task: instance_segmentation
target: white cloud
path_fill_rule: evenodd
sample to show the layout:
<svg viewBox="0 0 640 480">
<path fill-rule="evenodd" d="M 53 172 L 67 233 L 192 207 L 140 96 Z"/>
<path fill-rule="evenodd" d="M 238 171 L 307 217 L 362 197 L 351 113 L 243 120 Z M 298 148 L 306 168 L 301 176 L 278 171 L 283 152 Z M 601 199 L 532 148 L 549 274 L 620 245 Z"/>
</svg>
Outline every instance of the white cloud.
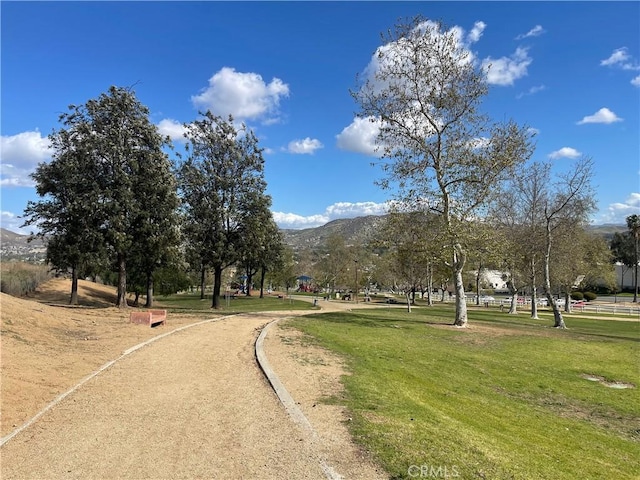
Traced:
<svg viewBox="0 0 640 480">
<path fill-rule="evenodd" d="M 509 57 L 503 57 L 496 59 L 489 57 L 483 60 L 481 65 L 486 74 L 488 83 L 498 85 L 513 85 L 514 81 L 527 75 L 527 68 L 532 63 L 532 59 L 528 55 L 528 49 L 520 47 L 518 47 L 514 53 Z"/>
<path fill-rule="evenodd" d="M 339 149 L 378 157 L 382 155 L 382 148 L 377 149 L 376 145 L 377 137 L 379 133 L 381 122 L 373 117 L 362 118 L 356 117 L 351 124 L 344 128 L 340 134 L 336 135 L 337 145 Z"/>
<path fill-rule="evenodd" d="M 302 216 L 294 213 L 272 212 L 274 220 L 279 227 L 285 229 L 293 229 L 314 228 L 328 223 L 330 220 L 328 216 L 322 214 L 307 216 Z"/>
<path fill-rule="evenodd" d="M 0 136 L 0 186 L 33 186 L 34 182 L 28 177 L 35 169 L 38 163 L 47 161 L 50 159 L 52 152 L 48 138 L 42 136 L 38 130 L 24 132 L 11 136 Z"/>
<path fill-rule="evenodd" d="M 633 86 L 640 87 L 640 75 L 631 80 L 631 83 Z"/>
<path fill-rule="evenodd" d="M 351 203 L 349 202 L 338 202 L 326 208 L 325 212 L 318 214 L 308 216 L 304 216 L 292 213 L 276 212 L 272 212 L 274 220 L 280 228 L 292 229 L 313 228 L 323 225 L 333 220 L 341 218 L 353 218 L 361 216 L 374 215 L 385 215 L 388 211 L 388 203 L 362 202 Z"/>
<path fill-rule="evenodd" d="M 326 212 L 332 219 L 339 218 L 348 218 L 369 215 L 382 215 L 387 213 L 388 209 L 387 203 L 378 203 L 368 201 L 370 202 L 358 202 L 354 203 L 346 202 L 339 202 L 332 205 L 327 208 Z"/>
<path fill-rule="evenodd" d="M 530 96 L 540 92 L 546 90 L 546 86 L 544 85 L 538 85 L 540 86 L 535 86 L 530 88 L 527 92 L 521 93 L 516 96 L 517 99 L 520 99 L 526 96 Z"/>
<path fill-rule="evenodd" d="M 316 139 L 311 139 L 309 136 L 304 139 L 297 140 L 291 141 L 288 145 L 287 150 L 289 153 L 300 154 L 313 154 L 316 150 L 324 147 L 320 141 Z"/>
<path fill-rule="evenodd" d="M 541 25 L 537 25 L 534 27 L 529 31 L 525 34 L 521 34 L 514 38 L 517 40 L 519 40 L 530 37 L 536 37 L 541 35 L 546 32 L 545 31 Z"/>
<path fill-rule="evenodd" d="M 562 147 L 562 148 L 549 154 L 548 157 L 551 159 L 569 158 L 573 159 L 577 158 L 583 154 L 577 150 L 571 147 Z"/>
<path fill-rule="evenodd" d="M 605 223 L 626 224 L 626 217 L 633 214 L 638 214 L 640 211 L 640 193 L 635 192 L 630 194 L 626 201 L 618 203 L 613 203 L 608 206 L 605 213 L 602 214 L 600 219 L 598 219 L 598 223 Z"/>
<path fill-rule="evenodd" d="M 599 65 L 603 66 L 616 67 L 625 70 L 640 70 L 640 64 L 634 61 L 630 55 L 628 54 L 627 47 L 623 47 L 613 51 L 613 53 L 606 59 L 601 61 Z"/>
<path fill-rule="evenodd" d="M 192 96 L 191 100 L 196 107 L 210 110 L 215 114 L 223 116 L 233 115 L 236 120 L 258 120 L 268 124 L 278 122 L 280 99 L 289 95 L 289 86 L 278 78 L 273 78 L 271 82 L 266 84 L 260 74 L 237 72 L 232 68 L 224 67 L 209 79 L 209 86 L 201 91 L 200 95 Z"/>
<path fill-rule="evenodd" d="M 585 116 L 581 121 L 577 122 L 578 125 L 592 123 L 601 123 L 608 124 L 621 121 L 624 119 L 617 117 L 617 115 L 606 107 L 599 109 L 594 115 Z"/>
<path fill-rule="evenodd" d="M 159 122 L 157 126 L 160 133 L 164 136 L 168 136 L 175 142 L 185 142 L 184 132 L 185 134 L 185 129 L 182 123 L 172 119 L 164 119 Z"/>
<path fill-rule="evenodd" d="M 23 227 L 21 228 L 25 220 L 11 212 L 5 211 L 0 211 L 0 226 L 3 228 L 15 233 L 27 235 L 37 231 L 36 226 Z"/>
<path fill-rule="evenodd" d="M 477 21 L 474 26 L 469 33 L 467 37 L 467 40 L 469 44 L 478 42 L 480 39 L 485 28 L 486 28 L 486 24 L 481 21 Z"/>
</svg>

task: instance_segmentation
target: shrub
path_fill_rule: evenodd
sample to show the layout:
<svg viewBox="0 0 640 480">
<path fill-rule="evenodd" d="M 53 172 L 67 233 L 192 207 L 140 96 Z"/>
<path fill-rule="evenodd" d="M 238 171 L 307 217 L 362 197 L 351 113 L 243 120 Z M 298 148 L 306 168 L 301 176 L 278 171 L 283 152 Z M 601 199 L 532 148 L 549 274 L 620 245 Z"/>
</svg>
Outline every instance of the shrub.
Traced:
<svg viewBox="0 0 640 480">
<path fill-rule="evenodd" d="M 572 300 L 583 300 L 584 298 L 584 296 L 582 292 L 576 291 L 570 294 Z"/>
<path fill-rule="evenodd" d="M 22 296 L 27 295 L 35 291 L 40 284 L 48 280 L 51 276 L 47 266 L 30 264 L 25 262 L 11 262 L 2 266 L 0 288 L 0 292 L 15 296 Z"/>
<path fill-rule="evenodd" d="M 596 299 L 597 297 L 597 295 L 595 293 L 591 292 L 584 292 L 584 294 L 583 296 L 586 301 L 592 301 Z"/>
</svg>

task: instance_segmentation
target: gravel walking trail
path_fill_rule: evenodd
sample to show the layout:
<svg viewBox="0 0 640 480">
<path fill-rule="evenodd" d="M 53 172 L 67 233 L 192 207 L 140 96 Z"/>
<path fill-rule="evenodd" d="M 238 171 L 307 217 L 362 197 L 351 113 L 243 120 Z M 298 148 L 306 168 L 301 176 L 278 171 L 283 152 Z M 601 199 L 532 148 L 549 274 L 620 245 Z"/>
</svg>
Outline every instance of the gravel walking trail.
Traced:
<svg viewBox="0 0 640 480">
<path fill-rule="evenodd" d="M 166 336 L 124 357 L 64 399 L 32 425 L 6 443 L 1 449 L 2 479 L 277 479 L 384 478 L 384 474 L 365 459 L 351 443 L 341 418 L 334 418 L 332 430 L 323 425 L 318 436 L 312 436 L 290 419 L 255 360 L 254 344 L 262 328 L 276 318 L 301 314 L 293 312 L 262 314 L 241 314 L 194 326 Z M 266 344 L 267 355 L 272 355 L 276 372 L 286 385 L 287 378 L 294 383 L 299 374 L 295 361 L 283 350 L 286 346 L 272 338 Z M 327 472 L 326 465 L 338 465 L 340 469 Z"/>
</svg>

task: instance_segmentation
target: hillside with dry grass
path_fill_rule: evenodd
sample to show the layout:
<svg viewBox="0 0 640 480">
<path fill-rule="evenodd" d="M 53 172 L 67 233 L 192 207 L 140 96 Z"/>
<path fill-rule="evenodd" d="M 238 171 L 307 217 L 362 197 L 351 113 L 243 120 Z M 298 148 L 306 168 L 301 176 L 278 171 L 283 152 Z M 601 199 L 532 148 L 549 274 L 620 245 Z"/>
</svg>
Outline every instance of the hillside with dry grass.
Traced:
<svg viewBox="0 0 640 480">
<path fill-rule="evenodd" d="M 69 306 L 70 279 L 52 279 L 39 287 L 30 297 L 18 298 L 2 293 L 0 297 L 0 311 L 2 344 L 0 374 L 2 379 L 0 404 L 1 418 L 1 436 L 5 435 L 28 420 L 51 401 L 107 362 L 117 357 L 126 349 L 162 332 L 157 329 L 129 323 L 129 311 L 122 311 L 112 306 L 115 301 L 115 288 L 84 281 L 79 282 L 80 306 Z M 194 322 L 193 318 L 177 318 L 171 315 L 169 322 L 173 326 Z"/>
</svg>

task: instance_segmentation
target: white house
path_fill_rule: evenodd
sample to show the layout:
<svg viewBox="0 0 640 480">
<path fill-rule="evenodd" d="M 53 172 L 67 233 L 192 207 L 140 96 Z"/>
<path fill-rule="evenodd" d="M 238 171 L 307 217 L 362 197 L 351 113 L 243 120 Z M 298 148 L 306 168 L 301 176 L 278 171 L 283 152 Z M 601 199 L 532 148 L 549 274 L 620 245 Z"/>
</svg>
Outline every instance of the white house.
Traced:
<svg viewBox="0 0 640 480">
<path fill-rule="evenodd" d="M 496 293 L 508 293 L 509 291 L 505 280 L 501 279 L 504 273 L 499 270 L 488 270 L 486 269 L 482 271 L 480 283 L 480 288 L 488 289 L 492 289 Z M 477 275 L 477 270 L 472 272 L 474 276 Z"/>
</svg>

